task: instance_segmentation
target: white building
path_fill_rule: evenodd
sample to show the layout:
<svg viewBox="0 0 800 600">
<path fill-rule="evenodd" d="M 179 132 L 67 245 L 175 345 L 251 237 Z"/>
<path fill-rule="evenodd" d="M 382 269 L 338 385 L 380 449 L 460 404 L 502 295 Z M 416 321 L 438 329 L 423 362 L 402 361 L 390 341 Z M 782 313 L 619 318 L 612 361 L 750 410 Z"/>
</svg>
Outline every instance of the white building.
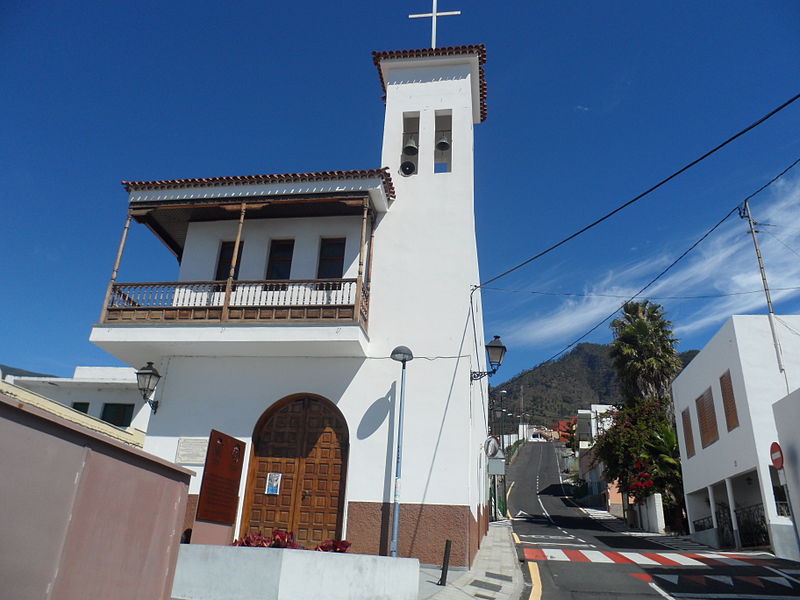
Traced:
<svg viewBox="0 0 800 600">
<path fill-rule="evenodd" d="M 777 441 L 781 448 L 781 454 L 783 461 L 783 468 L 778 471 L 779 482 L 783 489 L 787 503 L 791 504 L 790 514 L 794 519 L 794 531 L 798 545 L 800 547 L 800 533 L 798 533 L 798 517 L 800 517 L 800 436 L 797 431 L 800 420 L 800 390 L 796 390 L 789 395 L 773 404 L 773 412 L 777 429 L 778 437 Z"/>
<path fill-rule="evenodd" d="M 150 415 L 150 411 L 138 390 L 135 369 L 128 367 L 99 367 L 77 366 L 72 378 L 41 376 L 6 376 L 9 382 L 87 414 L 122 428 L 130 427 L 145 433 Z"/>
<path fill-rule="evenodd" d="M 389 545 L 401 366 L 388 357 L 395 346 L 407 345 L 416 357 L 407 367 L 399 554 L 437 564 L 447 539 L 453 539 L 452 564 L 469 564 L 488 523 L 486 461 L 481 448 L 486 435 L 486 379 L 471 381 L 471 371 L 486 371 L 480 294 L 470 291 L 479 282 L 473 209 L 473 126 L 485 119 L 484 46 L 374 53 L 386 105 L 381 169 L 124 183 L 129 195 L 129 219 L 148 226 L 179 261 L 176 281 L 156 284 L 119 283 L 115 266 L 101 321 L 93 329 L 90 340 L 135 368 L 152 361 L 163 377 L 154 395 L 160 406 L 149 422 L 145 450 L 175 462 L 192 443 L 202 445 L 213 427 L 247 443 L 236 521 L 227 538 L 276 527 L 291 529 L 306 547 L 329 537 L 351 540 L 353 552 L 386 553 Z M 196 501 L 203 469 L 201 457 L 183 463 L 198 473 L 189 488 Z M 282 473 L 279 495 L 265 494 L 267 473 Z"/>
<path fill-rule="evenodd" d="M 698 539 L 719 547 L 746 547 L 770 545 L 777 556 L 798 557 L 798 550 L 778 476 L 771 464 L 768 448 L 778 437 L 771 405 L 800 386 L 800 316 L 777 316 L 775 321 L 785 366 L 785 373 L 779 371 L 767 315 L 732 316 L 673 382 L 672 391 L 680 445 L 684 486 L 690 530 Z"/>
<path fill-rule="evenodd" d="M 615 484 L 606 480 L 604 464 L 600 461 L 596 460 L 593 448 L 597 437 L 611 427 L 613 420 L 611 412 L 615 407 L 607 404 L 592 404 L 589 409 L 581 409 L 577 411 L 576 433 L 578 440 L 578 476 L 586 482 L 588 495 L 586 503 L 600 506 L 618 516 L 623 514 L 622 500 Z"/>
</svg>

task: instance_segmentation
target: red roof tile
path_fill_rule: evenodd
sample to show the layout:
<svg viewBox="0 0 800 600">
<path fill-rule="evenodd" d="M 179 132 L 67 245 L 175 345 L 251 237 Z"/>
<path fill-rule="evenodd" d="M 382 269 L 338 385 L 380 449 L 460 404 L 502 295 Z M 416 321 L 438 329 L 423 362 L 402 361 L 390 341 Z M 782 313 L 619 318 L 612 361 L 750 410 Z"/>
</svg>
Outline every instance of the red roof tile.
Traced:
<svg viewBox="0 0 800 600">
<path fill-rule="evenodd" d="M 414 50 L 380 51 L 373 51 L 373 62 L 377 67 L 382 87 L 385 95 L 386 87 L 380 65 L 381 60 L 403 59 L 477 54 L 478 58 L 480 79 L 479 83 L 480 93 L 480 107 L 481 123 L 487 119 L 487 107 L 486 103 L 487 89 L 483 65 L 486 61 L 486 47 L 482 44 L 434 48 L 427 48 Z"/>
<path fill-rule="evenodd" d="M 147 181 L 121 181 L 127 191 L 188 187 L 194 187 L 243 184 L 267 184 L 300 182 L 361 179 L 378 177 L 382 179 L 384 190 L 388 198 L 395 199 L 395 189 L 387 167 L 380 169 L 318 172 L 304 173 L 276 174 L 235 176 Z"/>
</svg>

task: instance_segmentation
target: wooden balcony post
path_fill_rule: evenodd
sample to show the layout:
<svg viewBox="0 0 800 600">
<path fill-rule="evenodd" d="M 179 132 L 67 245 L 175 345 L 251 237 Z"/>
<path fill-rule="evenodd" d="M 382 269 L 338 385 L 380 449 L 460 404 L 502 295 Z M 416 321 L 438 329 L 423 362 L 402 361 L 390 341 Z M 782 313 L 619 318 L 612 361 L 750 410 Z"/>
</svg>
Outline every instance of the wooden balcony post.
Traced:
<svg viewBox="0 0 800 600">
<path fill-rule="evenodd" d="M 226 284 L 224 300 L 221 321 L 227 321 L 229 316 L 229 307 L 232 290 L 233 282 L 237 264 L 244 218 L 246 210 L 246 204 L 242 201 L 239 220 L 229 272 L 228 278 Z"/>
<path fill-rule="evenodd" d="M 364 197 L 362 215 L 360 239 L 358 271 L 357 276 L 355 302 L 355 314 L 356 320 L 360 320 L 361 306 L 363 299 L 364 272 L 367 225 L 369 210 L 369 199 Z"/>
<path fill-rule="evenodd" d="M 113 288 L 113 286 L 116 281 L 120 264 L 132 218 L 131 210 L 129 210 L 126 219 L 113 268 L 111 276 L 103 303 L 100 319 L 100 323 L 102 323 L 106 320 L 107 311 Z"/>
</svg>

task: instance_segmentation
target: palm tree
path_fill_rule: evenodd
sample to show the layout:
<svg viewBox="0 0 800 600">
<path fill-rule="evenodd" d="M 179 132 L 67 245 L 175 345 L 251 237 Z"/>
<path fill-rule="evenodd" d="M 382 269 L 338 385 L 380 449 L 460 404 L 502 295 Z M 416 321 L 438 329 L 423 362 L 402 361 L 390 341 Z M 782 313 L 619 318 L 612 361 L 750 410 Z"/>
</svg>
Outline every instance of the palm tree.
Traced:
<svg viewBox="0 0 800 600">
<path fill-rule="evenodd" d="M 645 300 L 640 302 L 627 302 L 623 308 L 623 315 L 611 323 L 615 338 L 612 343 L 610 352 L 626 406 L 630 406 L 644 400 L 657 400 L 668 409 L 671 381 L 681 368 L 681 362 L 675 350 L 676 339 L 672 336 L 671 322 L 667 320 L 661 306 Z"/>
</svg>

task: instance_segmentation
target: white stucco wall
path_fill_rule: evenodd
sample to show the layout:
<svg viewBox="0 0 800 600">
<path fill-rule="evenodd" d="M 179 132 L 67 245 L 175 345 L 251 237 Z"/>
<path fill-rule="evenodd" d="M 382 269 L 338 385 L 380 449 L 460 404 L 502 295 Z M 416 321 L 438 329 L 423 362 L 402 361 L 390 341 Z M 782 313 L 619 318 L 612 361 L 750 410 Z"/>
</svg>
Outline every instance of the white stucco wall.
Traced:
<svg viewBox="0 0 800 600">
<path fill-rule="evenodd" d="M 487 379 L 471 383 L 470 370 L 486 370 L 480 291 L 471 295 L 471 287 L 479 283 L 473 200 L 473 110 L 475 58 L 449 59 L 444 67 L 428 59 L 425 68 L 399 74 L 388 68 L 385 131 L 381 164 L 389 167 L 398 196 L 386 214 L 379 214 L 375 229 L 368 331 L 358 343 L 361 353 L 339 351 L 331 336 L 319 336 L 300 346 L 272 344 L 268 353 L 259 349 L 259 339 L 219 341 L 220 353 L 212 352 L 216 340 L 228 340 L 237 327 L 206 326 L 208 334 L 191 343 L 185 333 L 199 326 L 95 328 L 92 339 L 122 357 L 156 356 L 163 379 L 156 394 L 161 404 L 149 427 L 145 450 L 174 461 L 180 437 L 204 437 L 213 427 L 250 444 L 254 426 L 266 409 L 285 396 L 301 393 L 318 394 L 333 401 L 347 420 L 351 440 L 345 501 L 391 502 L 395 450 L 394 425 L 395 399 L 399 396 L 400 364 L 387 358 L 396 345 L 408 345 L 416 357 L 408 366 L 401 502 L 470 506 L 474 518 L 487 496 L 486 460 L 481 447 L 486 436 Z M 291 278 L 315 278 L 320 238 L 347 237 L 345 277 L 356 277 L 361 217 L 312 218 L 245 221 L 240 279 L 263 279 L 270 239 L 296 239 Z M 213 277 L 220 241 L 234 239 L 236 222 L 191 224 L 179 277 L 184 280 L 207 280 Z M 409 178 L 399 174 L 403 112 L 420 112 L 419 171 Z M 450 173 L 433 173 L 434 120 L 437 109 L 452 111 L 452 167 Z M 294 332 L 343 329 L 338 325 L 313 324 L 279 330 Z M 189 493 L 198 493 L 203 468 L 192 465 L 196 473 Z M 277 332 L 281 326 L 264 324 L 254 327 Z M 184 340 L 170 347 L 169 335 Z M 243 499 L 247 468 L 245 464 L 241 493 Z M 154 332 L 165 338 L 153 344 Z"/>
<path fill-rule="evenodd" d="M 291 279 L 315 279 L 317 275 L 320 241 L 324 238 L 346 238 L 343 278 L 353 278 L 357 277 L 361 224 L 361 216 L 331 217 L 245 220 L 242 232 L 242 239 L 244 243 L 239 272 L 239 280 L 264 280 L 271 240 L 294 239 L 294 248 L 291 265 Z M 209 281 L 214 279 L 221 242 L 235 240 L 238 221 L 190 222 L 179 277 L 180 281 Z"/>
<path fill-rule="evenodd" d="M 800 430 L 800 391 L 794 391 L 793 393 L 773 404 L 773 412 L 777 428 L 778 437 L 777 441 L 781 446 L 784 459 L 783 480 L 788 487 L 792 513 L 795 519 L 800 519 Z M 800 558 L 800 543 L 798 543 L 798 551 L 794 558 Z M 797 530 L 793 529 L 797 543 Z"/>
<path fill-rule="evenodd" d="M 782 316 L 775 320 L 786 367 L 786 378 L 779 372 L 767 315 L 736 315 L 727 321 L 673 383 L 673 399 L 680 446 L 685 490 L 688 495 L 728 478 L 733 478 L 754 471 L 761 486 L 750 486 L 741 480 L 734 481 L 734 494 L 740 502 L 737 507 L 752 503 L 763 503 L 768 522 L 788 526 L 788 519 L 778 516 L 769 473 L 769 445 L 778 438 L 771 405 L 787 394 L 787 384 L 792 391 L 800 386 L 800 334 L 800 316 Z M 709 386 L 713 394 L 719 439 L 706 448 L 702 447 L 695 401 Z M 740 426 L 729 432 L 726 423 L 719 378 L 726 370 L 730 370 Z M 690 414 L 696 455 L 687 458 L 681 413 L 688 406 Z"/>
</svg>

